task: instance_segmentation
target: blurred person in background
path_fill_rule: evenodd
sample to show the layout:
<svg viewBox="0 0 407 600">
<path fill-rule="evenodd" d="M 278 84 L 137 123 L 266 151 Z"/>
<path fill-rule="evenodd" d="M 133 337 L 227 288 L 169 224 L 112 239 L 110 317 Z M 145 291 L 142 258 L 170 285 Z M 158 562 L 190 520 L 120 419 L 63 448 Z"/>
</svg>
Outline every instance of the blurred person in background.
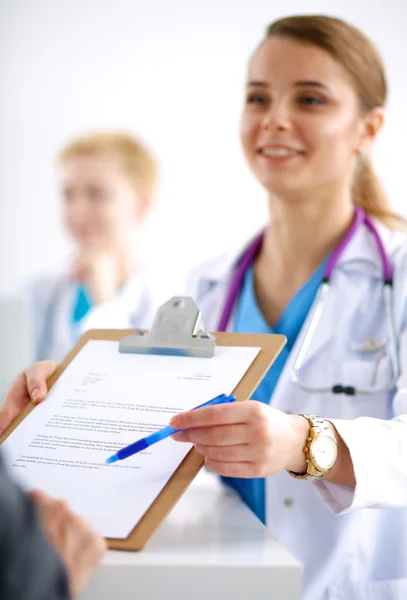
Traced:
<svg viewBox="0 0 407 600">
<path fill-rule="evenodd" d="M 39 278 L 29 286 L 29 301 L 34 331 L 35 359 L 50 358 L 60 361 L 86 330 L 93 328 L 118 328 L 129 327 L 148 328 L 152 319 L 153 304 L 146 280 L 134 251 L 138 231 L 152 204 L 157 177 L 157 164 L 149 149 L 139 140 L 121 132 L 99 132 L 74 139 L 59 153 L 58 162 L 63 209 L 63 222 L 75 245 L 74 257 L 68 270 L 57 275 L 50 275 Z"/>
</svg>

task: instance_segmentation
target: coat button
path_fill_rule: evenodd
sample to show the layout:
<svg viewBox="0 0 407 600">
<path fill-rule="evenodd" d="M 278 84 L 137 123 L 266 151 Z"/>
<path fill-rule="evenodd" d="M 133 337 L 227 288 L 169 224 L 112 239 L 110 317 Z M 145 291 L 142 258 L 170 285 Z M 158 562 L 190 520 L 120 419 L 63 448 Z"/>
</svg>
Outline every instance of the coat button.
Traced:
<svg viewBox="0 0 407 600">
<path fill-rule="evenodd" d="M 284 505 L 288 508 L 289 508 L 293 505 L 293 501 L 294 502 L 292 498 L 285 498 L 284 501 Z"/>
</svg>

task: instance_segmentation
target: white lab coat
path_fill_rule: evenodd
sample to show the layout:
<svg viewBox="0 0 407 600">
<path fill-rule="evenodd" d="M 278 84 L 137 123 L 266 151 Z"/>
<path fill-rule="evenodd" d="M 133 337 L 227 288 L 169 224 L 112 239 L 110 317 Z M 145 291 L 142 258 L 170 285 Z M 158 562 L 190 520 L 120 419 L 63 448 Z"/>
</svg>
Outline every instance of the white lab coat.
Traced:
<svg viewBox="0 0 407 600">
<path fill-rule="evenodd" d="M 314 414 L 331 419 L 350 450 L 357 482 L 356 491 L 326 482 L 313 483 L 292 478 L 285 471 L 266 479 L 266 524 L 274 534 L 304 566 L 303 600 L 407 600 L 407 239 L 404 234 L 392 232 L 381 225 L 377 226 L 394 269 L 395 319 L 399 340 L 403 373 L 395 390 L 370 397 L 335 396 L 328 394 L 306 394 L 289 380 L 292 363 L 304 333 L 304 327 L 282 373 L 272 398 L 272 406 L 287 412 Z M 383 300 L 382 269 L 377 248 L 369 231 L 363 226 L 358 231 L 344 253 L 334 273 L 321 318 L 304 363 L 302 375 L 313 386 L 340 383 L 369 387 L 378 355 L 362 355 L 355 351 L 355 342 L 376 338 L 387 339 Z M 208 263 L 191 274 L 187 293 L 193 296 L 202 313 L 204 328 L 215 332 L 240 250 Z M 377 382 L 385 385 L 390 379 L 390 362 L 388 353 L 380 363 Z"/>
<path fill-rule="evenodd" d="M 122 329 L 130 327 L 135 328 L 146 329 L 151 327 L 154 314 L 154 301 L 145 278 L 138 275 L 133 275 L 113 301 L 92 308 L 84 318 L 75 326 L 72 321 L 77 285 L 65 275 L 58 276 L 48 276 L 40 278 L 28 286 L 28 299 L 33 327 L 34 347 L 34 360 L 38 360 L 50 358 L 60 362 L 74 345 L 80 336 L 89 329 L 102 328 Z"/>
</svg>

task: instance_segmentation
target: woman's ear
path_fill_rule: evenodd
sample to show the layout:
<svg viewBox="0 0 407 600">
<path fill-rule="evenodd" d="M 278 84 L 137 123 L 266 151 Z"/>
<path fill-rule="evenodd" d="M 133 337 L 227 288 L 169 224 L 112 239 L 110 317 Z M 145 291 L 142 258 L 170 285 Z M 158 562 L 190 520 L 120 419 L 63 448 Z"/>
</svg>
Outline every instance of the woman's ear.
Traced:
<svg viewBox="0 0 407 600">
<path fill-rule="evenodd" d="M 375 142 L 383 126 L 385 118 L 385 113 L 383 108 L 379 107 L 375 107 L 363 118 L 362 130 L 358 147 L 358 154 L 364 154 L 369 153 Z"/>
<path fill-rule="evenodd" d="M 150 211 L 152 205 L 153 199 L 153 193 L 147 192 L 141 192 L 136 196 L 137 207 L 137 211 L 136 213 L 138 222 L 142 222 L 147 216 Z"/>
</svg>

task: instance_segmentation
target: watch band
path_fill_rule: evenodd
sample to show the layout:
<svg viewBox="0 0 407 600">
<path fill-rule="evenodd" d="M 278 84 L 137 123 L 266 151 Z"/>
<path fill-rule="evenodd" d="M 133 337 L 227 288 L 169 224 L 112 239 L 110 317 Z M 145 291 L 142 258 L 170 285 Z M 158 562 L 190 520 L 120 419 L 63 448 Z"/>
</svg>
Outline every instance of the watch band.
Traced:
<svg viewBox="0 0 407 600">
<path fill-rule="evenodd" d="M 307 471 L 304 473 L 298 473 L 288 470 L 287 471 L 291 476 L 297 479 L 306 479 L 317 480 L 323 477 L 329 470 L 323 471 L 316 468 L 312 461 L 310 449 L 312 441 L 317 434 L 325 433 L 331 437 L 334 437 L 326 422 L 326 420 L 316 416 L 315 415 L 301 414 L 301 416 L 308 420 L 310 427 L 310 431 L 304 449 L 305 458 L 307 463 Z"/>
</svg>

